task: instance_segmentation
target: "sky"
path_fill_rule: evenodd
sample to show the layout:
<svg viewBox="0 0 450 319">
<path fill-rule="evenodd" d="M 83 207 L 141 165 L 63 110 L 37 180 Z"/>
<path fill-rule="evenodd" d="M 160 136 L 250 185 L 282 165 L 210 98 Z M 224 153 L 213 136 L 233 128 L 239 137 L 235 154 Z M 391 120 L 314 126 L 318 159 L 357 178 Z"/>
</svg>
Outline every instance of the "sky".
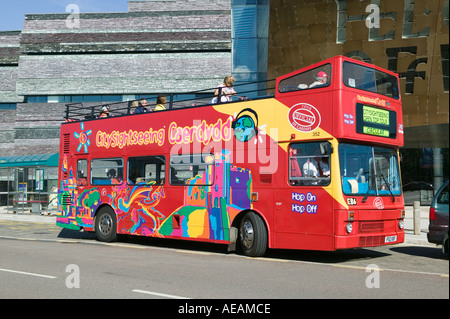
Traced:
<svg viewBox="0 0 450 319">
<path fill-rule="evenodd" d="M 23 30 L 23 23 L 25 18 L 25 14 L 38 13 L 62 13 L 66 12 L 66 7 L 71 4 L 75 4 L 79 7 L 80 13 L 89 12 L 128 12 L 128 0 L 0 0 L 0 31 L 8 31 Z"/>
</svg>

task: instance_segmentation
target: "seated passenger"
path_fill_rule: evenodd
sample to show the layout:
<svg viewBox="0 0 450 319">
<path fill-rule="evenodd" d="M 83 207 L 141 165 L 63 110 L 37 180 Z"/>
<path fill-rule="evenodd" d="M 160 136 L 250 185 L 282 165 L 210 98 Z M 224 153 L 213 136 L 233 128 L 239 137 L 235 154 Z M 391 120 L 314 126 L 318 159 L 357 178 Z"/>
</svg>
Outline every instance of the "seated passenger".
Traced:
<svg viewBox="0 0 450 319">
<path fill-rule="evenodd" d="M 318 171 L 316 165 L 309 159 L 308 159 L 303 166 L 303 175 L 307 177 L 318 177 Z"/>
<path fill-rule="evenodd" d="M 148 112 L 147 108 L 147 100 L 145 98 L 141 98 L 140 100 L 139 98 L 139 104 L 137 108 L 135 109 L 134 114 L 144 113 Z"/>
<path fill-rule="evenodd" d="M 232 101 L 232 97 L 233 95 L 237 95 L 236 91 L 234 89 L 233 85 L 235 81 L 234 77 L 230 75 L 229 75 L 224 78 L 224 79 L 223 83 L 217 87 L 214 93 L 215 96 L 211 102 L 212 103 L 214 104 L 218 102 L 219 89 L 221 89 L 221 94 L 220 101 L 223 102 L 228 102 Z"/>
<path fill-rule="evenodd" d="M 167 97 L 165 95 L 161 94 L 159 94 L 157 98 L 157 104 L 154 110 L 155 111 L 159 111 L 166 110 L 165 105 L 165 104 L 167 101 Z"/>
<path fill-rule="evenodd" d="M 110 107 L 107 105 L 106 105 L 102 107 L 99 117 L 100 118 L 110 117 L 109 111 Z"/>
<path fill-rule="evenodd" d="M 364 176 L 364 172 L 363 168 L 360 168 L 357 173 L 356 176 L 356 180 L 361 183 L 365 183 L 366 181 L 366 177 Z"/>
<path fill-rule="evenodd" d="M 134 100 L 129 103 L 130 114 L 134 114 L 136 109 L 137 108 L 139 104 L 137 100 Z"/>
<path fill-rule="evenodd" d="M 111 184 L 114 185 L 120 184 L 122 181 L 121 177 L 117 175 L 116 170 L 114 169 L 110 169 L 107 173 L 107 177 L 111 180 Z"/>
<path fill-rule="evenodd" d="M 322 157 L 315 157 L 314 160 L 316 162 L 315 164 L 317 168 L 318 174 L 319 172 L 319 177 L 329 177 L 330 175 L 330 171 L 329 166 L 327 162 L 326 158 Z"/>
<path fill-rule="evenodd" d="M 308 87 L 311 88 L 316 87 L 320 87 L 327 86 L 328 76 L 326 72 L 321 71 L 319 72 L 318 73 L 315 82 L 314 82 Z"/>
</svg>

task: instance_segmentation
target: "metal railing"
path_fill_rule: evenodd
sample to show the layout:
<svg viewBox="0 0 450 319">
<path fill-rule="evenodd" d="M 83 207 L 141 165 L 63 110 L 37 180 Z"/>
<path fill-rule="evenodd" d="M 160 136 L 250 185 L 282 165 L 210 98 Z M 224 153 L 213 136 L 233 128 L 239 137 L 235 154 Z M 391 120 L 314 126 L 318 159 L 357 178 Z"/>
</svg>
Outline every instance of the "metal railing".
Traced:
<svg viewBox="0 0 450 319">
<path fill-rule="evenodd" d="M 238 95 L 233 97 L 231 102 L 223 102 L 219 97 L 215 103 L 213 99 L 217 97 L 214 93 L 217 88 L 219 91 L 217 96 L 222 96 L 222 87 L 179 93 L 168 93 L 164 95 L 167 97 L 166 110 L 206 106 L 216 104 L 231 103 L 250 100 L 274 97 L 275 87 L 275 79 L 270 80 L 245 83 L 235 85 L 234 88 Z M 91 120 L 101 118 L 100 115 L 105 106 L 109 106 L 109 116 L 120 116 L 133 115 L 133 104 L 138 104 L 139 100 L 105 103 L 82 102 L 66 104 L 65 118 L 66 122 Z M 150 113 L 156 107 L 157 103 L 152 101 L 145 106 Z M 184 99 L 185 95 L 193 95 L 194 98 Z"/>
</svg>

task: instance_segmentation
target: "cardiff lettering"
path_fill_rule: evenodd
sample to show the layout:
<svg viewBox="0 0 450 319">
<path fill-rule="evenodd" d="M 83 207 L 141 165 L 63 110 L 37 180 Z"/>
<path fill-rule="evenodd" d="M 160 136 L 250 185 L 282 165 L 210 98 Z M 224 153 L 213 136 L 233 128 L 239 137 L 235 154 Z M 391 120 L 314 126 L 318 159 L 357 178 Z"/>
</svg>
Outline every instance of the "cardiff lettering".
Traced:
<svg viewBox="0 0 450 319">
<path fill-rule="evenodd" d="M 347 31 L 348 24 L 359 21 L 365 21 L 368 32 L 368 41 L 381 41 L 402 39 L 403 46 L 399 47 L 386 47 L 388 70 L 399 74 L 399 79 L 406 79 L 404 92 L 410 94 L 414 94 L 414 85 L 416 81 L 420 79 L 426 81 L 427 76 L 426 71 L 418 71 L 419 65 L 428 64 L 428 57 L 418 57 L 413 61 L 403 70 L 398 70 L 397 65 L 400 53 L 405 54 L 417 55 L 419 51 L 427 50 L 419 47 L 408 45 L 408 40 L 420 38 L 426 38 L 430 37 L 431 25 L 422 24 L 422 21 L 415 21 L 417 17 L 430 15 L 436 7 L 431 8 L 427 6 L 418 5 L 417 1 L 411 0 L 403 0 L 403 11 L 400 4 L 399 10 L 395 11 L 382 12 L 378 4 L 370 4 L 365 8 L 365 12 L 361 12 L 354 15 L 348 15 L 348 0 L 335 0 L 337 7 L 337 23 L 336 44 L 343 44 L 349 41 L 356 40 L 350 37 Z M 444 92 L 448 91 L 449 86 L 448 81 L 449 70 L 443 58 L 448 51 L 448 39 L 444 43 L 435 43 L 436 47 L 440 46 L 441 66 L 443 89 Z M 362 50 L 358 50 L 347 52 L 346 56 L 353 57 L 359 57 L 366 62 L 373 63 L 369 55 Z M 449 22 L 448 6 L 449 0 L 440 2 L 443 21 L 447 28 L 449 27 Z M 385 25 L 390 27 L 381 27 L 382 21 L 386 21 Z M 383 34 L 379 34 L 381 30 L 387 31 Z M 428 77 L 436 75 L 430 73 Z M 400 29 L 402 34 L 397 34 Z"/>
<path fill-rule="evenodd" d="M 226 141 L 230 141 L 233 135 L 232 128 L 232 121 L 230 117 L 224 123 L 221 118 L 215 124 L 207 124 L 203 121 L 198 125 L 180 127 L 176 122 L 172 122 L 169 126 L 168 137 L 169 143 L 174 144 L 187 144 L 192 143 L 196 141 L 205 145 L 206 145 L 212 140 L 215 142 Z"/>
</svg>

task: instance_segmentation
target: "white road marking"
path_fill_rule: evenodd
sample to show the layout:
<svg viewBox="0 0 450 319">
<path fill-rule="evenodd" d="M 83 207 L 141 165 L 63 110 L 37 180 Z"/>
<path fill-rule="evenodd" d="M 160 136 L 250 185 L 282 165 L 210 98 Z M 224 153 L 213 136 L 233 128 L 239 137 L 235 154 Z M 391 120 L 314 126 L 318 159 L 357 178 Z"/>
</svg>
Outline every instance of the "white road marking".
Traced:
<svg viewBox="0 0 450 319">
<path fill-rule="evenodd" d="M 144 294 L 152 295 L 160 297 L 175 299 L 192 299 L 190 298 L 184 297 L 172 295 L 159 293 L 155 292 L 153 292 L 142 290 L 134 289 L 133 292 Z"/>
<path fill-rule="evenodd" d="M 19 274 L 31 276 L 46 278 L 51 279 L 55 279 L 58 277 L 46 275 L 34 273 L 20 271 L 5 269 L 1 269 L 0 267 L 0 271 L 6 272 Z"/>
</svg>

